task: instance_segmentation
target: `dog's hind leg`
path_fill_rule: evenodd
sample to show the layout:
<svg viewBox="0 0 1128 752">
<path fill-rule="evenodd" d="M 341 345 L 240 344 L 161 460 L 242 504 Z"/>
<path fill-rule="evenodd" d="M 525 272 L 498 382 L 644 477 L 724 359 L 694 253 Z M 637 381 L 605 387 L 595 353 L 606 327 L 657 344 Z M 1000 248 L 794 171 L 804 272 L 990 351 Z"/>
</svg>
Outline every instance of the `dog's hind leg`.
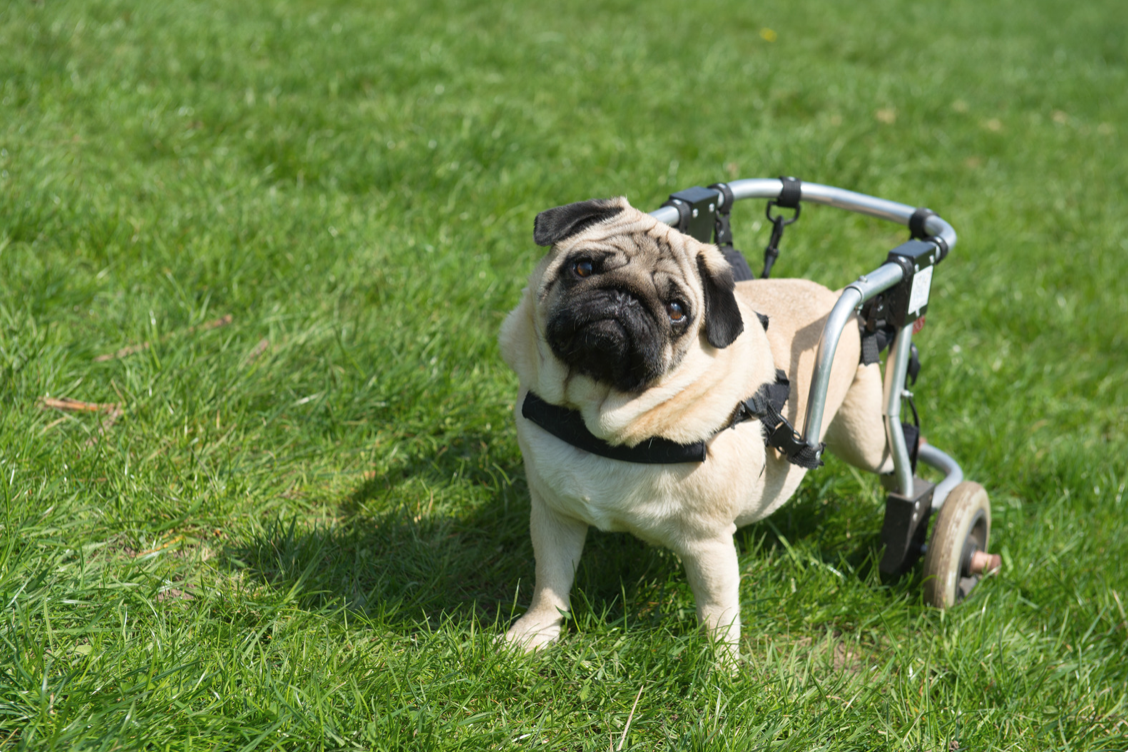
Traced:
<svg viewBox="0 0 1128 752">
<path fill-rule="evenodd" d="M 741 627 L 739 591 L 739 564 L 732 534 L 736 530 L 734 525 L 732 530 L 717 538 L 700 541 L 690 541 L 678 546 L 676 550 L 683 562 L 695 599 L 698 618 L 705 629 L 724 651 L 728 660 L 734 660 L 740 654 L 738 645 Z"/>
<path fill-rule="evenodd" d="M 856 375 L 840 407 L 827 428 L 824 437 L 828 448 L 837 456 L 855 467 L 875 473 L 887 473 L 893 471 L 892 459 L 887 446 L 882 410 L 882 384 L 880 370 L 876 364 L 858 367 Z"/>
<path fill-rule="evenodd" d="M 532 505 L 530 527 L 536 565 L 536 577 L 532 602 L 528 612 L 509 629 L 505 639 L 520 645 L 527 651 L 531 652 L 558 639 L 565 614 L 569 611 L 571 587 L 586 537 L 587 525 L 556 513 L 545 504 L 536 490 L 530 488 Z"/>
</svg>

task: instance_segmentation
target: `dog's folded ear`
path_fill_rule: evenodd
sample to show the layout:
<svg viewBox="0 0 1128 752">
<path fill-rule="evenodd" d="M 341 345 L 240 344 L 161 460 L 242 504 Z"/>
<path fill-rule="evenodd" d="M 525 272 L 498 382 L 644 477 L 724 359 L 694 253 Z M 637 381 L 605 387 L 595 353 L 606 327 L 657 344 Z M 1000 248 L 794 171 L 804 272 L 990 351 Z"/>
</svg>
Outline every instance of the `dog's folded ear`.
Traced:
<svg viewBox="0 0 1128 752">
<path fill-rule="evenodd" d="M 578 233 L 595 224 L 608 220 L 622 212 L 625 201 L 618 199 L 592 199 L 546 210 L 536 216 L 534 228 L 534 242 L 540 246 L 550 246 Z"/>
<path fill-rule="evenodd" d="M 708 342 L 714 347 L 721 349 L 727 347 L 743 332 L 744 326 L 734 292 L 734 280 L 731 267 L 720 253 L 714 251 L 711 255 L 701 251 L 697 257 L 697 265 L 702 281 L 704 296 L 704 326 Z"/>
</svg>

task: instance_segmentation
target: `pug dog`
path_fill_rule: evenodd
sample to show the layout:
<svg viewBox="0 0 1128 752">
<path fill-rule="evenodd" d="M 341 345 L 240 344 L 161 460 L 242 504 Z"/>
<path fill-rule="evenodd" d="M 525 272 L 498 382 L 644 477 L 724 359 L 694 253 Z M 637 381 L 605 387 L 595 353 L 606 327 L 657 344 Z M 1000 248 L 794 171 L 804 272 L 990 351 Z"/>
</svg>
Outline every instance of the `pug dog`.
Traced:
<svg viewBox="0 0 1128 752">
<path fill-rule="evenodd" d="M 733 535 L 739 527 L 769 516 L 792 496 L 814 459 L 801 460 L 765 443 L 777 418 L 786 429 L 803 424 L 818 342 L 836 293 L 800 278 L 735 282 L 729 264 L 716 246 L 702 243 L 636 209 L 621 197 L 575 203 L 541 212 L 535 219 L 534 242 L 550 249 L 532 273 L 517 307 L 505 319 L 499 338 L 502 356 L 520 379 L 514 415 L 531 496 L 531 534 L 535 557 L 535 584 L 531 607 L 506 633 L 507 640 L 531 652 L 559 638 L 588 526 L 611 532 L 627 531 L 650 543 L 673 549 L 684 565 L 701 623 L 727 656 L 736 658 L 740 631 L 739 566 Z M 877 365 L 861 366 L 858 326 L 847 326 L 838 345 L 819 438 L 840 458 L 866 471 L 885 473 L 892 469 L 882 418 L 882 383 Z"/>
</svg>

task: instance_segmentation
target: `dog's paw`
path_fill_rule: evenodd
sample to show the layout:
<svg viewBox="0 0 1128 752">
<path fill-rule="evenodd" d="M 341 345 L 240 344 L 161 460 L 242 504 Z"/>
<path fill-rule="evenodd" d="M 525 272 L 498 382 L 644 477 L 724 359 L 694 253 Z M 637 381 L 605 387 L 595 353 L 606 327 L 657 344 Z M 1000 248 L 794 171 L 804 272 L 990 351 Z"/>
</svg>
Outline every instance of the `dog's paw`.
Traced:
<svg viewBox="0 0 1128 752">
<path fill-rule="evenodd" d="M 505 635 L 505 641 L 510 644 L 519 647 L 527 653 L 535 652 L 557 641 L 561 632 L 561 625 L 557 622 L 545 623 L 535 619 L 531 619 L 527 615 L 514 624 Z"/>
</svg>

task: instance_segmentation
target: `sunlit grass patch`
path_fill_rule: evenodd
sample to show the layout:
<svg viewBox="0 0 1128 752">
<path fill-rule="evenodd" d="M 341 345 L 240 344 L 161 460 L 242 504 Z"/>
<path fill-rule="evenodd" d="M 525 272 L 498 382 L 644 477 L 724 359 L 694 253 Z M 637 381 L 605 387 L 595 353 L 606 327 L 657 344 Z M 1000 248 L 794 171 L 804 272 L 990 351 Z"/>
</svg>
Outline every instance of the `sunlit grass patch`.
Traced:
<svg viewBox="0 0 1128 752">
<path fill-rule="evenodd" d="M 8 3 L 0 12 L 0 655 L 0 741 L 25 749 L 630 749 L 1124 749 L 1128 742 L 1126 423 L 1128 419 L 1128 252 L 1124 14 L 1116 3 L 947 4 L 619 4 L 559 6 L 275 2 L 270 5 L 105 1 Z M 942 614 L 921 605 L 919 576 L 888 584 L 878 576 L 881 488 L 832 460 L 776 516 L 739 532 L 744 659 L 737 674 L 719 670 L 676 557 L 623 535 L 591 533 L 562 644 L 538 657 L 517 656 L 496 640 L 528 604 L 533 574 L 525 481 L 511 421 L 516 381 L 497 356 L 496 333 L 539 255 L 530 235 L 537 211 L 574 200 L 623 194 L 646 210 L 688 185 L 785 174 L 935 209 L 954 224 L 961 240 L 937 274 L 915 391 L 927 436 L 992 493 L 995 544 L 1005 565 L 967 604 Z M 837 288 L 881 262 L 904 229 L 811 206 L 787 233 L 775 275 L 808 277 Z M 757 264 L 769 233 L 759 204 L 735 209 L 736 244 Z"/>
</svg>

